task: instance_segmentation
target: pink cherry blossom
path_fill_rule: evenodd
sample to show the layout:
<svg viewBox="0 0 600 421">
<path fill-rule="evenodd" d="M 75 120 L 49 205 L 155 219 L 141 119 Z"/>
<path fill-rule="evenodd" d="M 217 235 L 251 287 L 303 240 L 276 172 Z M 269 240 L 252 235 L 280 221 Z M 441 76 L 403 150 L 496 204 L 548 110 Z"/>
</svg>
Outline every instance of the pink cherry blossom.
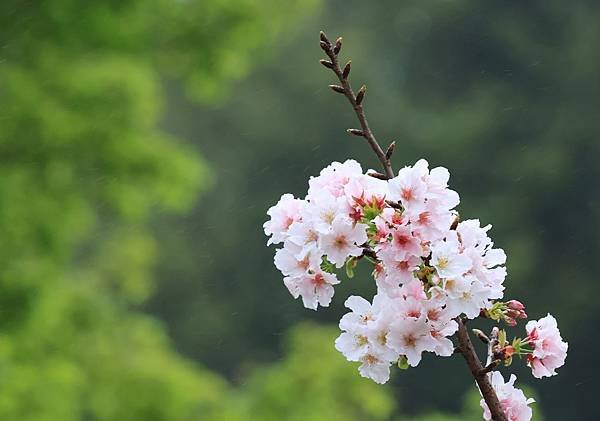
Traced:
<svg viewBox="0 0 600 421">
<path fill-rule="evenodd" d="M 528 354 L 528 363 L 532 369 L 534 377 L 539 378 L 552 376 L 557 374 L 555 370 L 563 365 L 567 355 L 568 343 L 564 342 L 560 334 L 556 320 L 552 315 L 548 314 L 547 316 L 537 321 L 531 321 L 527 323 L 526 328 L 527 336 L 526 341 L 533 349 L 533 354 Z"/>
<path fill-rule="evenodd" d="M 511 375 L 509 381 L 505 383 L 503 376 L 499 371 L 493 371 L 490 376 L 490 380 L 500 402 L 502 409 L 507 417 L 508 421 L 529 421 L 532 417 L 532 410 L 528 405 L 536 401 L 531 398 L 528 399 L 520 389 L 513 387 L 516 380 L 516 375 Z M 483 418 L 487 421 L 492 421 L 492 416 L 490 410 L 484 399 L 481 399 L 480 404 L 484 411 Z"/>
<path fill-rule="evenodd" d="M 315 310 L 329 305 L 339 281 L 335 272 L 352 258 L 371 266 L 378 292 L 371 301 L 358 296 L 350 296 L 344 304 L 351 310 L 338 322 L 341 332 L 334 347 L 350 361 L 359 362 L 359 374 L 378 383 L 388 382 L 392 365 L 405 359 L 413 367 L 420 363 L 424 351 L 444 357 L 453 356 L 455 345 L 451 339 L 458 329 L 457 317 L 476 318 L 483 314 L 510 325 L 527 316 L 523 304 L 515 300 L 502 302 L 506 272 L 506 255 L 489 237 L 490 225 L 482 226 L 477 218 L 456 223 L 457 213 L 454 209 L 460 202 L 459 195 L 448 187 L 449 171 L 439 166 L 430 170 L 427 161 L 423 160 L 402 169 L 391 180 L 380 180 L 367 175 L 356 161 L 348 160 L 342 163 L 334 162 L 309 180 L 308 193 L 303 201 L 287 193 L 267 212 L 270 219 L 264 225 L 265 234 L 269 236 L 268 244 L 282 244 L 275 253 L 274 263 L 284 277 L 284 284 L 294 298 L 301 298 L 305 307 Z M 527 337 L 503 348 L 526 356 L 535 377 L 553 376 L 565 360 L 568 344 L 562 340 L 554 318 L 550 315 L 526 325 Z M 531 417 L 530 399 L 514 386 L 515 376 L 506 383 L 500 373 L 494 371 L 488 375 L 509 421 L 528 421 Z M 492 419 L 489 409 L 482 399 L 485 420 Z"/>
<path fill-rule="evenodd" d="M 425 207 L 425 202 L 427 190 L 427 185 L 425 181 L 425 177 L 428 173 L 428 163 L 424 160 L 420 160 L 412 167 L 404 167 L 398 173 L 398 175 L 389 181 L 390 199 L 401 203 L 410 215 L 418 215 Z"/>
<path fill-rule="evenodd" d="M 307 273 L 311 270 L 315 270 L 319 268 L 320 261 L 320 257 L 309 253 L 301 258 L 297 258 L 298 255 L 294 253 L 292 248 L 288 247 L 277 250 L 274 260 L 276 267 L 286 276 L 296 277 L 301 276 Z"/>
<path fill-rule="evenodd" d="M 364 175 L 360 164 L 354 160 L 348 160 L 343 163 L 334 162 L 320 172 L 319 176 L 310 178 L 308 194 L 311 196 L 318 192 L 326 191 L 337 198 L 343 195 L 345 186 L 350 182 L 352 178 Z"/>
<path fill-rule="evenodd" d="M 334 294 L 334 290 L 333 285 L 340 283 L 335 275 L 325 272 L 320 271 L 310 274 L 305 274 L 299 277 L 293 278 L 287 278 L 286 286 L 291 282 L 295 282 L 294 291 L 297 292 L 296 299 L 298 295 L 302 297 L 303 304 L 307 308 L 316 310 L 318 306 L 328 307 Z"/>
<path fill-rule="evenodd" d="M 335 218 L 331 225 L 330 231 L 320 236 L 320 248 L 327 257 L 329 261 L 333 263 L 338 267 L 343 266 L 347 258 L 351 256 L 357 256 L 361 255 L 363 251 L 360 246 L 367 241 L 366 226 L 363 224 L 355 224 L 348 218 L 341 215 Z"/>
<path fill-rule="evenodd" d="M 263 225 L 265 234 L 272 237 L 268 241 L 266 245 L 282 243 L 286 238 L 289 227 L 296 221 L 300 219 L 300 211 L 305 204 L 304 200 L 296 199 L 290 194 L 284 194 L 275 206 L 271 207 L 266 213 L 272 218 Z"/>
<path fill-rule="evenodd" d="M 405 318 L 399 318 L 391 325 L 390 332 L 387 339 L 389 346 L 400 354 L 406 356 L 409 365 L 414 366 L 418 365 L 421 360 L 423 351 L 432 351 L 436 348 L 436 344 L 430 334 L 431 330 L 424 317 L 414 318 L 409 317 Z"/>
</svg>

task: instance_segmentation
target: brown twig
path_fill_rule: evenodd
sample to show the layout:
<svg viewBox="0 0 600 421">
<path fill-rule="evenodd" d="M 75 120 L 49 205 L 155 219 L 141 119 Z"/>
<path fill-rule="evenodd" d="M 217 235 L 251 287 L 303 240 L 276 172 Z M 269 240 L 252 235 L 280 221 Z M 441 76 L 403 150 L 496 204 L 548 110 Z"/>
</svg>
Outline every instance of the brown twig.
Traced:
<svg viewBox="0 0 600 421">
<path fill-rule="evenodd" d="M 481 363 L 475 351 L 467 330 L 461 318 L 457 317 L 458 328 L 457 335 L 462 354 L 480 390 L 483 397 L 489 408 L 494 421 L 508 421 L 503 411 L 498 398 L 489 380 L 488 375 Z"/>
<path fill-rule="evenodd" d="M 342 46 L 342 38 L 338 38 L 335 43 L 331 43 L 322 31 L 320 34 L 320 45 L 331 61 L 321 60 L 321 63 L 327 68 L 331 69 L 336 75 L 339 81 L 340 85 L 330 85 L 330 88 L 336 92 L 344 94 L 351 104 L 360 123 L 361 129 L 349 129 L 349 133 L 365 138 L 377 156 L 383 167 L 386 176 L 389 180 L 395 176 L 391 165 L 390 158 L 393 151 L 393 146 L 387 150 L 387 153 L 381 148 L 368 124 L 362 104 L 367 88 L 363 85 L 355 96 L 354 92 L 348 80 L 350 69 L 350 62 L 347 63 L 343 69 L 339 66 L 338 55 Z"/>
<path fill-rule="evenodd" d="M 486 374 L 492 371 L 499 366 L 502 361 L 503 360 L 493 360 L 493 361 L 485 366 L 480 372 L 480 374 Z"/>
</svg>

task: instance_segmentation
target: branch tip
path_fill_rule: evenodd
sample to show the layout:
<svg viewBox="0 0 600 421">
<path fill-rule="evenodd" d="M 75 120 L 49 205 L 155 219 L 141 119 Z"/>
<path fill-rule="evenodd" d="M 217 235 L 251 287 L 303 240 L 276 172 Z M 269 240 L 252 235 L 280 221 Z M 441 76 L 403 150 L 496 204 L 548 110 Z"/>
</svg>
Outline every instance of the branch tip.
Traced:
<svg viewBox="0 0 600 421">
<path fill-rule="evenodd" d="M 333 49 L 334 54 L 337 55 L 338 55 L 341 49 L 342 45 L 342 37 L 338 37 L 336 40 L 335 45 Z"/>
<path fill-rule="evenodd" d="M 502 361 L 497 359 L 493 361 L 482 369 L 479 373 L 482 376 L 494 370 Z"/>
<path fill-rule="evenodd" d="M 351 60 L 349 60 L 343 69 L 342 74 L 343 79 L 346 80 L 347 80 L 351 70 Z"/>
<path fill-rule="evenodd" d="M 483 343 L 488 344 L 490 341 L 489 337 L 482 331 L 478 329 L 472 329 L 472 331 Z"/>
<path fill-rule="evenodd" d="M 391 142 L 386 151 L 385 156 L 387 160 L 390 160 L 395 148 L 395 141 Z"/>
<path fill-rule="evenodd" d="M 391 207 L 395 209 L 401 210 L 403 209 L 401 205 L 397 202 L 394 202 L 390 200 L 386 200 L 386 204 L 387 204 Z"/>
<path fill-rule="evenodd" d="M 333 63 L 327 60 L 323 59 L 319 60 L 319 62 L 325 67 L 329 69 L 333 69 L 334 67 Z"/>
<path fill-rule="evenodd" d="M 382 174 L 378 172 L 371 172 L 366 174 L 374 178 L 382 180 L 389 180 L 388 176 L 384 174 Z"/>
<path fill-rule="evenodd" d="M 331 44 L 329 40 L 324 32 L 325 31 L 320 31 L 319 35 L 320 37 L 320 41 L 330 45 Z"/>
<path fill-rule="evenodd" d="M 356 136 L 365 137 L 365 133 L 362 130 L 358 129 L 347 129 L 347 131 L 348 133 Z"/>
<path fill-rule="evenodd" d="M 356 104 L 359 105 L 362 103 L 366 90 L 366 86 L 364 85 L 362 85 L 358 92 L 356 96 Z"/>
</svg>

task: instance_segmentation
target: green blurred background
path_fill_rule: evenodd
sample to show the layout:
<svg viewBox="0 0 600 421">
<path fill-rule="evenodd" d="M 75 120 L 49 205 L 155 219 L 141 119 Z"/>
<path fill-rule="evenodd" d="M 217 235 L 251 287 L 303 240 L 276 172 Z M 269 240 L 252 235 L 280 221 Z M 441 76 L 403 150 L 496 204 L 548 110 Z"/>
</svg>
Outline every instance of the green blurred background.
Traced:
<svg viewBox="0 0 600 421">
<path fill-rule="evenodd" d="M 331 307 L 314 314 L 289 296 L 275 267 L 262 230 L 266 210 L 285 192 L 304 195 L 308 178 L 333 160 L 358 159 L 368 168 L 378 165 L 365 143 L 345 135 L 344 129 L 356 126 L 349 105 L 326 88 L 332 76 L 319 65 L 318 30 L 345 37 L 342 56 L 353 58 L 352 82 L 369 84 L 366 105 L 371 124 L 382 142 L 397 141 L 396 169 L 422 157 L 451 169 L 451 186 L 462 194 L 461 215 L 494 224 L 493 239 L 508 253 L 507 297 L 524 300 L 533 318 L 555 313 L 570 345 L 569 359 L 556 377 L 537 382 L 526 368 L 516 368 L 520 381 L 536 399 L 536 420 L 599 420 L 596 350 L 600 308 L 596 303 L 596 263 L 600 255 L 600 141 L 600 4 L 595 1 L 504 1 L 428 0 L 367 2 L 356 0 L 3 0 L 0 11 L 0 420 L 162 420 L 403 420 L 481 420 L 478 395 L 460 358 L 426 358 L 418 368 L 394 373 L 391 383 L 381 387 L 365 379 L 332 348 L 345 297 L 350 293 L 373 294 L 373 285 L 366 272 L 338 287 Z"/>
</svg>

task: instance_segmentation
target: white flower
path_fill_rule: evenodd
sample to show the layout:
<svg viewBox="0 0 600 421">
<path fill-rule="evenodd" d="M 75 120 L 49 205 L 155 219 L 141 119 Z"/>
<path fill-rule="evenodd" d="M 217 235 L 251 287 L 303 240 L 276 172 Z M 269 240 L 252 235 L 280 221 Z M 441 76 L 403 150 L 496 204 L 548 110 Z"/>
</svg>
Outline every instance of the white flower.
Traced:
<svg viewBox="0 0 600 421">
<path fill-rule="evenodd" d="M 460 201 L 459 196 L 455 191 L 448 189 L 448 183 L 450 175 L 448 170 L 443 167 L 437 167 L 432 169 L 426 179 L 428 189 L 427 194 L 429 202 L 435 202 L 436 206 L 443 209 L 448 210 L 452 209 L 458 205 Z"/>
<path fill-rule="evenodd" d="M 468 319 L 473 319 L 480 315 L 480 310 L 487 307 L 489 302 L 489 296 L 490 290 L 476 279 L 470 276 L 467 276 L 454 279 L 448 279 L 444 281 L 444 291 L 447 293 L 446 308 L 450 314 L 454 317 L 464 313 Z"/>
<path fill-rule="evenodd" d="M 391 325 L 391 329 L 387 341 L 390 347 L 401 355 L 406 356 L 409 365 L 414 366 L 418 365 L 421 360 L 423 351 L 433 351 L 436 345 L 430 334 L 430 328 L 424 317 L 418 318 L 409 317 L 405 318 L 400 317 Z"/>
<path fill-rule="evenodd" d="M 320 240 L 320 248 L 325 255 L 327 255 L 328 260 L 336 265 L 336 267 L 342 267 L 349 256 L 358 256 L 362 254 L 363 249 L 357 245 L 361 245 L 367 241 L 366 225 L 362 224 L 354 224 L 350 219 L 340 215 L 335 218 L 331 225 L 331 230 L 325 234 L 322 234 Z"/>
<path fill-rule="evenodd" d="M 302 257 L 308 254 L 312 254 L 320 257 L 321 255 L 318 245 L 319 233 L 311 222 L 312 221 L 304 220 L 295 222 L 289 227 L 287 241 L 298 246 L 297 251 L 297 257 Z"/>
<path fill-rule="evenodd" d="M 301 276 L 305 274 L 310 270 L 315 270 L 319 268 L 321 257 L 314 254 L 308 253 L 303 258 L 298 258 L 298 246 L 294 247 L 290 245 L 281 249 L 277 250 L 274 259 L 275 266 L 286 276 L 295 277 Z"/>
<path fill-rule="evenodd" d="M 344 332 L 335 340 L 335 348 L 345 356 L 348 361 L 359 361 L 369 350 L 369 340 L 366 335 L 366 327 L 359 327 L 352 332 Z"/>
<path fill-rule="evenodd" d="M 348 218 L 351 209 L 345 197 L 335 197 L 326 191 L 322 191 L 314 194 L 309 201 L 310 205 L 306 207 L 303 216 L 303 221 L 307 221 L 312 225 L 314 230 L 318 233 L 328 233 L 331 229 L 333 223 L 336 217 L 344 217 Z"/>
<path fill-rule="evenodd" d="M 467 256 L 459 253 L 458 245 L 453 241 L 440 241 L 431 246 L 431 264 L 435 267 L 438 274 L 441 278 L 456 278 L 461 276 L 470 270 L 472 266 L 471 261 Z"/>
<path fill-rule="evenodd" d="M 390 368 L 391 362 L 381 358 L 375 351 L 370 353 L 367 353 L 360 358 L 361 364 L 359 368 L 359 373 L 364 377 L 369 378 L 379 384 L 384 384 L 389 380 L 390 374 Z"/>
</svg>

